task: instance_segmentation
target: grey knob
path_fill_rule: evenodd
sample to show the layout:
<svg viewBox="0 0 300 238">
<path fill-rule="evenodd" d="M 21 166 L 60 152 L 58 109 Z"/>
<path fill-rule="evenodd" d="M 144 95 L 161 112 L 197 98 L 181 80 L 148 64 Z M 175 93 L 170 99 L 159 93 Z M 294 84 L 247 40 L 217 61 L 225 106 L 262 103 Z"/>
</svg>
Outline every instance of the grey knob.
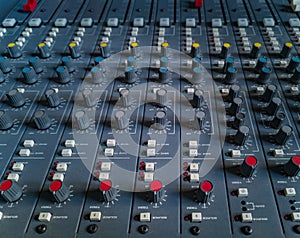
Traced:
<svg viewBox="0 0 300 238">
<path fill-rule="evenodd" d="M 107 202 L 109 202 L 115 199 L 117 194 L 117 190 L 113 187 L 111 180 L 103 180 L 102 182 L 101 180 L 99 187 L 101 194 L 101 200 Z"/>
<path fill-rule="evenodd" d="M 282 102 L 280 98 L 276 97 L 273 97 L 270 102 L 266 108 L 266 113 L 271 116 L 275 115 L 281 106 Z"/>
<path fill-rule="evenodd" d="M 9 103 L 12 107 L 17 107 L 15 108 L 23 106 L 25 103 L 25 99 L 22 94 L 23 93 L 19 92 L 17 89 L 13 89 L 9 91 L 6 95 Z"/>
<path fill-rule="evenodd" d="M 85 111 L 81 110 L 79 111 L 77 111 L 74 116 L 75 122 L 76 125 L 79 130 L 83 130 L 87 129 L 90 125 L 90 121 Z"/>
<path fill-rule="evenodd" d="M 0 189 L 1 195 L 6 201 L 11 203 L 16 201 L 20 199 L 23 193 L 22 190 L 21 186 L 16 182 L 12 180 L 4 180 L 0 185 Z"/>
<path fill-rule="evenodd" d="M 132 95 L 130 93 L 129 89 L 122 89 L 121 91 L 120 89 L 120 93 L 119 91 L 121 105 L 124 107 L 129 107 L 131 105 L 132 101 Z"/>
<path fill-rule="evenodd" d="M 162 110 L 158 110 L 160 111 L 157 111 L 154 117 L 154 125 L 156 129 L 161 130 L 165 129 L 167 122 L 166 112 Z"/>
<path fill-rule="evenodd" d="M 49 189 L 53 196 L 56 201 L 56 202 L 61 203 L 65 201 L 69 197 L 70 193 L 69 189 L 63 182 L 59 180 L 55 180 L 50 184 Z"/>
<path fill-rule="evenodd" d="M 92 89 L 86 88 L 85 88 L 82 93 L 85 103 L 86 106 L 89 107 L 93 107 L 98 103 L 97 98 L 95 94 Z"/>
<path fill-rule="evenodd" d="M 283 125 L 279 130 L 275 136 L 275 140 L 276 144 L 281 145 L 285 145 L 287 141 L 290 137 L 291 136 L 293 131 L 292 127 L 291 127 L 287 125 Z"/>
<path fill-rule="evenodd" d="M 114 118 L 116 129 L 122 130 L 127 128 L 129 125 L 129 120 L 127 116 L 125 111 L 121 110 L 117 111 L 116 112 L 114 115 Z"/>
<path fill-rule="evenodd" d="M 0 110 L 0 130 L 6 130 L 10 129 L 13 125 L 13 121 L 10 117 L 6 111 L 2 110 Z"/>
<path fill-rule="evenodd" d="M 167 90 L 164 89 L 160 89 L 156 91 L 156 102 L 159 107 L 166 107 L 168 102 L 167 94 Z"/>
<path fill-rule="evenodd" d="M 245 144 L 247 137 L 248 139 L 249 133 L 249 127 L 245 126 L 240 126 L 238 131 L 237 132 L 234 137 L 234 142 L 236 145 L 243 146 Z"/>
<path fill-rule="evenodd" d="M 232 116 L 235 116 L 240 110 L 241 106 L 243 102 L 243 99 L 239 97 L 235 97 L 237 98 L 234 98 L 229 108 L 228 109 L 228 114 Z"/>
<path fill-rule="evenodd" d="M 199 108 L 204 105 L 204 92 L 202 90 L 198 89 L 196 90 L 195 90 L 192 101 L 192 105 L 196 108 Z"/>
<path fill-rule="evenodd" d="M 51 89 L 53 88 L 49 89 L 45 92 L 45 96 L 48 104 L 49 106 L 55 108 L 53 107 L 57 107 L 60 103 L 60 99 L 58 94 L 55 89 Z"/>
<path fill-rule="evenodd" d="M 51 125 L 51 121 L 50 119 L 44 110 L 39 110 L 35 112 L 34 117 L 33 119 L 35 124 L 37 128 L 37 129 L 41 130 L 45 130 L 49 128 Z"/>
<path fill-rule="evenodd" d="M 205 119 L 206 115 L 205 112 L 201 111 L 197 111 L 195 114 L 195 126 L 197 130 L 203 130 L 205 125 Z"/>
</svg>

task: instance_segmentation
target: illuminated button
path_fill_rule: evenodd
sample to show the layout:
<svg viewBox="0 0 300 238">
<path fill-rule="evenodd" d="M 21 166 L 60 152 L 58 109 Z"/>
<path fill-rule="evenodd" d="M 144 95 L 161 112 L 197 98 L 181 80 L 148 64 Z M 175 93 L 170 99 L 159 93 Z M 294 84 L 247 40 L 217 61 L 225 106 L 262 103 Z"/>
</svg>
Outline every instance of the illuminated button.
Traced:
<svg viewBox="0 0 300 238">
<path fill-rule="evenodd" d="M 290 26 L 293 27 L 300 27 L 300 20 L 297 18 L 290 18 L 289 21 Z"/>
<path fill-rule="evenodd" d="M 148 172 L 153 172 L 155 169 L 155 164 L 153 163 L 146 162 L 145 165 L 145 171 Z"/>
<path fill-rule="evenodd" d="M 300 220 L 300 212 L 294 212 L 291 214 L 291 218 L 293 222 L 299 222 Z"/>
<path fill-rule="evenodd" d="M 100 173 L 99 174 L 99 178 L 97 178 L 101 181 L 109 179 L 109 173 L 102 172 Z"/>
<path fill-rule="evenodd" d="M 238 191 L 238 197 L 248 197 L 248 189 L 246 188 L 239 188 Z"/>
<path fill-rule="evenodd" d="M 15 26 L 17 22 L 15 18 L 7 18 L 2 22 L 2 26 L 5 27 L 14 27 Z"/>
<path fill-rule="evenodd" d="M 64 179 L 64 174 L 60 173 L 55 173 L 52 178 L 54 181 L 57 180 L 61 181 L 62 183 Z"/>
<path fill-rule="evenodd" d="M 98 222 L 101 221 L 101 216 L 102 216 L 101 212 L 91 212 L 90 215 L 90 221 Z"/>
<path fill-rule="evenodd" d="M 119 21 L 119 19 L 117 18 L 109 18 L 107 22 L 107 26 L 110 27 L 118 27 Z"/>
<path fill-rule="evenodd" d="M 70 149 L 63 149 L 61 153 L 62 156 L 64 157 L 68 157 L 72 156 L 72 150 Z"/>
<path fill-rule="evenodd" d="M 169 27 L 170 25 L 170 19 L 168 18 L 160 18 L 159 22 L 159 26 L 162 27 Z"/>
<path fill-rule="evenodd" d="M 116 140 L 114 139 L 107 139 L 106 144 L 108 147 L 115 147 L 116 145 Z"/>
<path fill-rule="evenodd" d="M 155 148 L 156 146 L 156 140 L 148 140 L 147 145 L 149 148 Z"/>
<path fill-rule="evenodd" d="M 25 157 L 29 157 L 31 152 L 30 151 L 29 149 L 20 149 L 19 154 L 21 156 Z"/>
<path fill-rule="evenodd" d="M 68 168 L 68 167 L 67 163 L 66 163 L 60 162 L 62 163 L 58 163 L 56 166 L 56 171 L 62 172 L 66 172 Z"/>
<path fill-rule="evenodd" d="M 198 212 L 193 212 L 191 217 L 192 217 L 191 221 L 194 223 L 198 223 L 202 221 L 202 213 Z"/>
<path fill-rule="evenodd" d="M 29 20 L 28 25 L 31 27 L 39 27 L 42 23 L 42 22 L 41 18 L 33 18 Z"/>
<path fill-rule="evenodd" d="M 187 93 L 190 94 L 194 94 L 195 89 L 193 88 L 187 88 Z"/>
<path fill-rule="evenodd" d="M 284 151 L 281 149 L 276 149 L 272 151 L 273 156 L 278 157 L 284 156 Z"/>
<path fill-rule="evenodd" d="M 242 213 L 241 216 L 241 221 L 244 223 L 251 223 L 253 221 L 252 214 L 253 213 Z"/>
<path fill-rule="evenodd" d="M 134 18 L 133 22 L 133 26 L 136 27 L 143 27 L 144 25 L 144 18 L 142 17 L 138 17 L 140 18 Z"/>
<path fill-rule="evenodd" d="M 212 21 L 212 27 L 222 27 L 222 19 L 220 18 L 213 18 Z"/>
<path fill-rule="evenodd" d="M 93 24 L 93 19 L 91 18 L 82 18 L 80 24 L 82 27 L 91 27 Z"/>
<path fill-rule="evenodd" d="M 54 24 L 56 27 L 66 27 L 66 26 L 68 22 L 66 18 L 57 18 Z"/>
<path fill-rule="evenodd" d="M 197 163 L 191 163 L 189 166 L 190 173 L 191 172 L 198 172 L 199 170 L 199 164 Z"/>
<path fill-rule="evenodd" d="M 12 170 L 15 171 L 23 171 L 24 167 L 24 164 L 20 162 L 16 162 L 18 163 L 14 163 L 12 166 Z"/>
<path fill-rule="evenodd" d="M 144 175 L 144 182 L 152 182 L 154 179 L 154 174 L 149 172 L 145 172 Z"/>
<path fill-rule="evenodd" d="M 150 222 L 151 220 L 151 216 L 150 212 L 143 212 L 145 213 L 140 213 L 140 221 L 143 222 Z"/>
<path fill-rule="evenodd" d="M 198 150 L 196 149 L 190 149 L 189 152 L 189 157 L 196 157 L 198 154 Z"/>
<path fill-rule="evenodd" d="M 20 177 L 19 174 L 15 173 L 10 173 L 7 177 L 8 180 L 14 180 L 12 181 L 18 182 Z"/>
<path fill-rule="evenodd" d="M 187 27 L 196 27 L 196 22 L 195 18 L 186 18 L 185 25 Z"/>
<path fill-rule="evenodd" d="M 65 146 L 68 147 L 72 148 L 75 147 L 75 140 L 69 139 L 68 138 L 65 142 Z"/>
<path fill-rule="evenodd" d="M 154 157 L 156 154 L 156 150 L 153 148 L 149 149 L 148 148 L 146 153 L 148 158 L 149 157 Z"/>
<path fill-rule="evenodd" d="M 284 195 L 287 196 L 295 196 L 296 195 L 296 191 L 295 188 L 285 188 L 284 191 Z"/>
<path fill-rule="evenodd" d="M 104 152 L 104 155 L 108 157 L 113 157 L 114 155 L 114 149 L 112 148 L 106 148 Z"/>
<path fill-rule="evenodd" d="M 267 27 L 271 27 L 275 26 L 275 22 L 273 18 L 264 18 L 263 21 L 264 26 Z"/>
<path fill-rule="evenodd" d="M 102 162 L 101 165 L 101 171 L 110 171 L 111 169 L 111 163 L 109 162 Z"/>
<path fill-rule="evenodd" d="M 35 143 L 34 140 L 26 140 L 23 142 L 23 146 L 26 147 L 33 147 Z"/>
<path fill-rule="evenodd" d="M 190 182 L 194 183 L 198 183 L 200 179 L 200 177 L 198 173 L 191 173 L 189 178 L 190 180 Z"/>
<path fill-rule="evenodd" d="M 51 218 L 52 218 L 52 214 L 49 212 L 41 212 L 38 217 L 38 220 L 42 222 L 50 222 Z"/>
<path fill-rule="evenodd" d="M 247 18 L 238 18 L 237 23 L 238 21 L 238 27 L 248 27 L 249 23 Z"/>
</svg>

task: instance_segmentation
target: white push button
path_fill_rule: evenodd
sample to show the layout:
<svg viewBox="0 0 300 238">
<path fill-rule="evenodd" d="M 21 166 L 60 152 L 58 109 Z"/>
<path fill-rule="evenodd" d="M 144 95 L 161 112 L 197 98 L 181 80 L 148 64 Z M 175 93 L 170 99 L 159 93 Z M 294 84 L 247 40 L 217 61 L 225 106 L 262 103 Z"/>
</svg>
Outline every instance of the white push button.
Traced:
<svg viewBox="0 0 300 238">
<path fill-rule="evenodd" d="M 60 173 L 56 173 L 54 174 L 52 179 L 55 180 L 60 180 L 62 183 L 64 179 L 64 174 Z"/>
<path fill-rule="evenodd" d="M 71 148 L 75 147 L 75 140 L 69 139 L 65 141 L 65 146 Z"/>
<path fill-rule="evenodd" d="M 56 166 L 56 170 L 60 172 L 66 172 L 68 167 L 67 163 L 58 163 Z"/>
<path fill-rule="evenodd" d="M 199 174 L 197 173 L 191 173 L 190 176 L 190 182 L 193 182 L 198 183 L 200 179 L 199 176 Z"/>
<path fill-rule="evenodd" d="M 147 149 L 147 153 L 146 151 L 147 157 L 154 157 L 156 154 L 156 150 L 154 149 Z"/>
<path fill-rule="evenodd" d="M 190 172 L 198 172 L 199 170 L 199 164 L 197 163 L 191 163 L 189 167 Z"/>
<path fill-rule="evenodd" d="M 145 171 L 148 172 L 153 172 L 155 169 L 155 164 L 153 163 L 146 162 L 145 165 Z"/>
<path fill-rule="evenodd" d="M 189 148 L 192 149 L 197 149 L 198 147 L 198 142 L 196 141 L 189 141 Z"/>
<path fill-rule="evenodd" d="M 114 155 L 114 149 L 112 148 L 106 148 L 104 152 L 104 155 L 108 157 L 113 157 Z"/>
<path fill-rule="evenodd" d="M 299 222 L 300 220 L 300 212 L 293 212 L 291 216 L 293 222 L 294 221 Z"/>
<path fill-rule="evenodd" d="M 248 195 L 248 189 L 246 188 L 239 188 L 238 191 L 238 197 L 247 197 Z"/>
<path fill-rule="evenodd" d="M 284 191 L 285 196 L 295 196 L 296 194 L 296 192 L 295 188 L 285 188 Z"/>
<path fill-rule="evenodd" d="M 242 213 L 241 218 L 242 218 L 242 222 L 245 223 L 251 223 L 253 219 L 252 217 L 252 213 Z"/>
<path fill-rule="evenodd" d="M 116 140 L 114 139 L 107 139 L 106 145 L 109 147 L 115 147 L 116 145 Z"/>
<path fill-rule="evenodd" d="M 98 223 L 101 219 L 101 214 L 102 216 L 101 212 L 91 212 L 90 215 L 90 221 L 98 221 Z"/>
<path fill-rule="evenodd" d="M 152 182 L 154 179 L 154 174 L 153 173 L 145 172 L 144 175 L 144 182 Z"/>
<path fill-rule="evenodd" d="M 72 155 L 72 150 L 70 149 L 63 149 L 61 153 L 62 156 L 65 157 L 71 157 Z"/>
<path fill-rule="evenodd" d="M 144 213 L 140 213 L 140 221 L 143 222 L 150 222 L 151 220 L 151 216 L 150 212 L 146 212 Z"/>
<path fill-rule="evenodd" d="M 24 147 L 33 147 L 35 143 L 34 140 L 25 140 L 23 144 Z"/>
<path fill-rule="evenodd" d="M 18 163 L 14 163 L 12 167 L 12 170 L 15 171 L 23 171 L 24 167 L 24 164 L 20 162 L 16 162 Z"/>
<path fill-rule="evenodd" d="M 99 178 L 97 178 L 101 181 L 109 179 L 109 173 L 102 173 L 102 171 L 99 175 Z"/>
<path fill-rule="evenodd" d="M 101 171 L 110 171 L 111 169 L 111 163 L 109 162 L 102 162 L 101 165 Z"/>
<path fill-rule="evenodd" d="M 31 152 L 30 151 L 29 149 L 22 149 L 19 151 L 19 155 L 25 157 L 29 157 Z"/>
<path fill-rule="evenodd" d="M 149 148 L 155 148 L 156 146 L 156 140 L 148 140 L 147 145 Z"/>
<path fill-rule="evenodd" d="M 12 181 L 18 182 L 20 177 L 19 174 L 15 173 L 10 173 L 7 177 L 8 180 L 14 180 Z"/>
<path fill-rule="evenodd" d="M 198 223 L 202 221 L 202 213 L 198 212 L 193 212 L 192 215 L 192 222 L 194 223 Z"/>
<path fill-rule="evenodd" d="M 49 212 L 41 212 L 38 217 L 38 220 L 42 222 L 50 222 L 51 218 L 52 218 L 52 214 Z"/>
</svg>

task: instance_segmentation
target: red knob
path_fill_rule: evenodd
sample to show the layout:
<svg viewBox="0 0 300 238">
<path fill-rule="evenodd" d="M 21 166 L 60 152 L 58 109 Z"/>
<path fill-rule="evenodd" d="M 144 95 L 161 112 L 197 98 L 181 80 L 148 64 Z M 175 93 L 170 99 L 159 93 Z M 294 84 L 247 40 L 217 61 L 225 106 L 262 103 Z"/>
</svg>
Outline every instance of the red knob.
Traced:
<svg viewBox="0 0 300 238">
<path fill-rule="evenodd" d="M 203 0 L 195 0 L 195 7 L 203 7 Z"/>
</svg>

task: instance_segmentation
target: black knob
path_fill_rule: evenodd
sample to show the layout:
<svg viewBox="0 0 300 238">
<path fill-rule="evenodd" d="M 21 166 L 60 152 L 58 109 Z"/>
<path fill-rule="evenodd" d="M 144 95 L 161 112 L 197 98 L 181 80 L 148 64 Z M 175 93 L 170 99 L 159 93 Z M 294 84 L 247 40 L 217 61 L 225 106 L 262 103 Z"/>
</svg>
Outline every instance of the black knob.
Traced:
<svg viewBox="0 0 300 238">
<path fill-rule="evenodd" d="M 202 203 L 208 203 L 212 196 L 213 186 L 212 182 L 211 182 L 207 180 L 202 182 L 201 182 L 197 190 L 196 191 L 195 196 L 196 194 L 196 201 Z"/>
<path fill-rule="evenodd" d="M 162 107 L 166 107 L 168 103 L 167 90 L 164 89 L 160 89 L 156 91 L 156 100 L 157 106 Z"/>
<path fill-rule="evenodd" d="M 227 59 L 226 57 L 225 63 L 223 68 L 223 72 L 226 73 L 228 68 L 233 68 L 234 64 L 234 57 L 228 57 Z"/>
<path fill-rule="evenodd" d="M 240 90 L 240 86 L 238 85 L 232 85 L 229 90 L 229 92 L 227 96 L 225 98 L 226 101 L 231 102 L 232 102 L 234 98 L 238 97 L 239 92 Z"/>
<path fill-rule="evenodd" d="M 192 59 L 192 68 L 196 68 L 200 66 L 201 60 L 200 58 L 196 57 Z"/>
<path fill-rule="evenodd" d="M 274 85 L 271 84 L 267 86 L 263 95 L 262 96 L 262 100 L 266 102 L 270 102 L 275 95 L 277 91 L 277 87 Z"/>
<path fill-rule="evenodd" d="M 9 43 L 7 47 L 9 57 L 14 59 L 18 58 L 22 56 L 22 53 L 18 46 L 14 43 Z"/>
<path fill-rule="evenodd" d="M 252 49 L 250 53 L 250 58 L 255 58 L 259 57 L 261 46 L 262 48 L 262 44 L 258 42 L 255 42 L 252 47 Z"/>
<path fill-rule="evenodd" d="M 132 67 L 128 66 L 125 69 L 125 82 L 131 84 L 135 82 L 136 82 L 137 78 L 136 70 Z"/>
<path fill-rule="evenodd" d="M 70 194 L 69 188 L 61 181 L 59 180 L 55 180 L 50 184 L 49 189 L 54 198 L 56 202 L 61 203 L 68 199 L 68 198 Z"/>
<path fill-rule="evenodd" d="M 91 70 L 91 75 L 92 83 L 97 84 L 101 83 L 103 79 L 103 73 L 100 67 L 98 66 L 94 66 Z"/>
<path fill-rule="evenodd" d="M 162 110 L 160 110 L 156 112 L 154 118 L 154 125 L 156 129 L 161 130 L 165 129 L 167 123 L 167 119 L 166 112 Z"/>
<path fill-rule="evenodd" d="M 75 71 L 75 67 L 72 59 L 70 56 L 65 56 L 63 57 L 62 58 L 62 63 L 66 68 L 67 66 L 68 71 L 71 73 Z"/>
<path fill-rule="evenodd" d="M 121 105 L 124 107 L 129 107 L 131 105 L 132 101 L 132 96 L 129 89 L 121 89 L 119 92 Z"/>
<path fill-rule="evenodd" d="M 255 69 L 255 72 L 260 73 L 260 72 L 262 69 L 262 68 L 266 67 L 267 63 L 267 58 L 265 57 L 260 57 L 257 62 Z"/>
<path fill-rule="evenodd" d="M 286 72 L 293 73 L 296 69 L 297 68 L 298 68 L 300 64 L 300 58 L 297 56 L 293 56 L 295 57 L 292 57 L 288 65 L 286 70 L 288 71 Z"/>
<path fill-rule="evenodd" d="M 35 124 L 37 128 L 37 129 L 41 130 L 45 130 L 49 128 L 51 125 L 51 121 L 50 119 L 44 110 L 39 110 L 35 112 L 34 117 L 33 119 Z"/>
<path fill-rule="evenodd" d="M 205 125 L 205 119 L 206 115 L 205 112 L 201 111 L 197 111 L 195 114 L 195 123 L 194 123 L 196 131 L 197 130 L 203 130 Z"/>
<path fill-rule="evenodd" d="M 224 43 L 221 50 L 220 56 L 223 60 L 224 59 L 228 57 L 229 50 L 231 46 L 231 44 L 229 43 Z"/>
<path fill-rule="evenodd" d="M 0 189 L 2 197 L 6 200 L 6 201 L 11 203 L 16 201 L 20 199 L 23 193 L 22 190 L 21 186 L 16 182 L 12 180 L 4 180 L 0 185 Z"/>
<path fill-rule="evenodd" d="M 103 58 L 106 58 L 110 56 L 110 44 L 106 42 L 101 42 L 100 45 L 100 53 Z"/>
<path fill-rule="evenodd" d="M 228 84 L 232 84 L 235 83 L 236 79 L 237 69 L 232 67 L 229 67 L 227 70 L 224 83 Z"/>
<path fill-rule="evenodd" d="M 286 118 L 285 114 L 281 112 L 277 112 L 276 114 L 270 122 L 270 126 L 275 129 L 278 129 L 282 123 L 285 119 Z"/>
<path fill-rule="evenodd" d="M 117 111 L 116 110 L 116 114 L 115 112 L 114 117 L 116 129 L 122 130 L 127 128 L 129 125 L 129 118 L 127 116 L 125 111 L 121 110 Z"/>
<path fill-rule="evenodd" d="M 136 50 L 139 45 L 138 42 L 132 42 L 130 45 L 130 52 L 132 56 L 136 56 L 136 52 L 137 54 Z"/>
<path fill-rule="evenodd" d="M 204 100 L 204 92 L 202 90 L 198 89 L 196 90 L 195 90 L 192 101 L 192 105 L 196 108 L 199 108 L 204 105 L 205 101 Z"/>
<path fill-rule="evenodd" d="M 50 48 L 43 42 L 38 44 L 39 57 L 43 59 L 49 58 L 51 55 Z"/>
<path fill-rule="evenodd" d="M 2 57 L 0 57 L 0 68 L 2 72 L 6 74 L 12 71 L 12 69 L 9 65 L 6 58 Z"/>
<path fill-rule="evenodd" d="M 48 104 L 49 106 L 55 108 L 53 107 L 57 107 L 60 103 L 60 99 L 58 94 L 56 90 L 51 88 L 52 89 L 48 89 L 45 93 L 45 96 Z"/>
<path fill-rule="evenodd" d="M 79 45 L 75 42 L 71 42 L 69 45 L 69 49 L 71 57 L 74 59 L 79 58 L 81 56 L 80 51 Z"/>
<path fill-rule="evenodd" d="M 159 82 L 162 83 L 168 83 L 170 79 L 170 74 L 167 68 L 161 67 L 159 70 Z"/>
<path fill-rule="evenodd" d="M 256 157 L 252 156 L 247 156 L 249 157 L 246 157 L 240 167 L 240 172 L 242 176 L 247 178 L 252 177 L 253 174 L 257 165 L 257 161 Z"/>
<path fill-rule="evenodd" d="M 74 122 L 77 128 L 77 129 L 81 130 L 85 130 L 86 129 L 90 126 L 90 122 L 89 118 L 86 113 L 85 111 L 81 110 L 79 111 L 77 111 L 74 115 L 74 120 L 75 120 Z"/>
<path fill-rule="evenodd" d="M 197 42 L 196 42 L 192 44 L 191 52 L 190 56 L 193 58 L 201 56 L 200 55 L 200 44 Z"/>
<path fill-rule="evenodd" d="M 136 65 L 136 60 L 134 56 L 129 56 L 127 59 L 127 66 L 131 67 L 135 67 Z"/>
<path fill-rule="evenodd" d="M 200 67 L 196 67 L 194 68 L 193 69 L 193 74 L 192 79 L 193 77 L 193 83 L 200 83 L 200 82 L 203 77 L 202 69 Z"/>
<path fill-rule="evenodd" d="M 259 76 L 257 80 L 258 83 L 263 84 L 267 83 L 270 77 L 272 71 L 271 68 L 267 67 L 263 67 L 260 72 Z"/>
<path fill-rule="evenodd" d="M 86 106 L 89 107 L 93 107 L 98 103 L 97 98 L 95 94 L 92 89 L 88 88 L 85 88 L 82 92 L 83 98 Z"/>
<path fill-rule="evenodd" d="M 68 70 L 65 66 L 60 66 L 56 68 L 56 72 L 58 76 L 57 82 L 62 84 L 66 84 L 71 81 L 71 77 Z"/>
<path fill-rule="evenodd" d="M 31 57 L 29 60 L 30 67 L 31 65 L 37 74 L 38 74 L 43 72 L 43 68 L 41 63 L 39 59 L 40 58 L 35 57 Z"/>
<path fill-rule="evenodd" d="M 169 43 L 167 42 L 163 42 L 161 45 L 161 55 L 167 57 L 167 53 L 169 45 Z"/>
<path fill-rule="evenodd" d="M 272 116 L 275 115 L 280 108 L 282 103 L 281 99 L 277 97 L 273 97 L 270 102 L 266 108 L 266 110 L 265 108 L 267 114 Z"/>
<path fill-rule="evenodd" d="M 299 84 L 300 82 L 300 67 L 297 67 L 292 76 L 290 79 L 290 82 L 294 84 Z"/>
<path fill-rule="evenodd" d="M 37 82 L 38 78 L 38 77 L 35 71 L 32 67 L 26 67 L 22 69 L 22 73 L 24 78 L 24 83 L 31 85 Z"/>
<path fill-rule="evenodd" d="M 283 166 L 284 172 L 289 176 L 297 176 L 300 170 L 300 156 L 292 156 L 288 162 Z"/>
<path fill-rule="evenodd" d="M 247 137 L 248 139 L 249 133 L 249 127 L 245 126 L 240 126 L 237 132 L 234 137 L 234 143 L 239 146 L 243 146 L 245 144 Z"/>
<path fill-rule="evenodd" d="M 232 124 L 232 128 L 235 129 L 239 129 L 241 125 L 242 127 L 243 123 L 244 125 L 245 115 L 244 113 L 237 113 L 235 116 L 235 118 Z"/>
<path fill-rule="evenodd" d="M 229 108 L 228 109 L 228 114 L 232 116 L 235 116 L 239 111 L 243 102 L 243 99 L 239 97 L 237 97 L 233 99 L 231 104 Z"/>
<path fill-rule="evenodd" d="M 280 56 L 283 58 L 288 58 L 290 54 L 293 47 L 293 44 L 290 42 L 286 42 L 283 47 L 281 51 Z"/>
<path fill-rule="evenodd" d="M 111 180 L 103 180 L 102 182 L 101 180 L 99 187 L 101 195 L 100 200 L 107 202 L 111 202 L 112 201 L 116 198 L 117 192 L 116 188 L 113 187 Z"/>
<path fill-rule="evenodd" d="M 101 62 L 102 62 L 104 58 L 100 56 L 99 56 L 95 58 L 94 61 L 94 65 L 96 66 Z"/>
<path fill-rule="evenodd" d="M 292 127 L 291 127 L 287 125 L 283 125 L 279 130 L 274 137 L 275 137 L 275 140 L 276 144 L 281 145 L 285 145 L 287 141 L 290 137 L 291 136 L 293 131 Z"/>
<path fill-rule="evenodd" d="M 17 107 L 15 108 L 23 106 L 25 103 L 25 99 L 22 94 L 23 93 L 19 92 L 17 89 L 13 89 L 9 91 L 6 95 L 9 103 L 12 107 Z"/>
<path fill-rule="evenodd" d="M 150 191 L 148 193 L 148 201 L 150 202 L 157 203 L 162 201 L 165 195 L 165 192 L 162 185 L 161 181 L 157 180 L 153 180 L 150 185 Z"/>
<path fill-rule="evenodd" d="M 6 130 L 10 129 L 13 125 L 13 121 L 10 117 L 6 111 L 2 110 L 0 110 L 0 130 Z"/>
</svg>

